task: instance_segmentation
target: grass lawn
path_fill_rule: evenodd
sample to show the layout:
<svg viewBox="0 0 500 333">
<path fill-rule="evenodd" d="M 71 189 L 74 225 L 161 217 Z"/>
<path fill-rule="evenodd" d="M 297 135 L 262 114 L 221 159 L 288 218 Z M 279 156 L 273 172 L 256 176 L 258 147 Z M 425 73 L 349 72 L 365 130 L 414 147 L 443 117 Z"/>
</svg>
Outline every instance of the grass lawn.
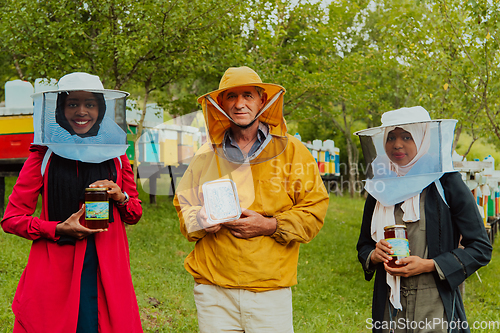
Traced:
<svg viewBox="0 0 500 333">
<path fill-rule="evenodd" d="M 298 285 L 293 287 L 294 324 L 296 332 L 322 333 L 327 332 L 368 332 L 366 321 L 370 316 L 373 281 L 365 282 L 355 247 L 359 231 L 364 200 L 332 196 L 325 225 L 320 233 L 312 242 L 301 247 L 298 272 Z M 148 195 L 141 191 L 144 214 L 138 225 L 127 227 L 130 248 L 132 274 L 145 332 L 197 332 L 196 312 L 192 292 L 193 280 L 183 267 L 183 260 L 193 247 L 181 234 L 178 228 L 178 220 L 170 199 L 166 196 L 158 196 L 156 205 L 150 205 Z M 19 237 L 0 233 L 0 332 L 12 332 L 14 317 L 10 308 L 18 280 L 27 261 L 30 242 Z M 480 280 L 476 274 L 467 279 L 465 287 L 465 307 L 471 324 L 475 321 L 500 321 L 499 278 L 500 274 L 499 249 L 496 243 L 492 263 L 479 271 Z M 15 178 L 6 178 L 6 192 L 10 193 Z M 500 330 L 479 330 L 472 332 L 496 332 Z"/>
</svg>

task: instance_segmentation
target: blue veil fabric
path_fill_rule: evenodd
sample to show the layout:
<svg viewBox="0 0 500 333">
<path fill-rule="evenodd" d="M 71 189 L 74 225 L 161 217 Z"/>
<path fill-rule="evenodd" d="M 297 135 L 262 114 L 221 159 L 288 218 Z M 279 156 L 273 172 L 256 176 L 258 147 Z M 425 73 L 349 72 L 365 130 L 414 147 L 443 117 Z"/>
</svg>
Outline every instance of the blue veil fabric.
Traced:
<svg viewBox="0 0 500 333">
<path fill-rule="evenodd" d="M 59 92 L 46 92 L 34 96 L 34 144 L 43 145 L 47 146 L 56 154 L 65 158 L 91 163 L 99 163 L 123 155 L 128 147 L 125 129 L 125 101 L 126 95 L 120 98 L 110 99 L 105 99 L 105 112 L 96 135 L 92 136 L 82 137 L 76 134 L 72 134 L 66 129 L 61 126 L 56 120 L 57 96 Z"/>
<path fill-rule="evenodd" d="M 367 178 L 365 184 L 366 191 L 385 206 L 391 206 L 404 201 L 418 194 L 425 188 L 440 178 L 446 172 L 454 172 L 451 156 L 456 120 L 448 119 L 433 120 L 429 119 L 409 119 L 415 123 L 428 123 L 430 146 L 426 154 L 419 158 L 407 173 L 403 176 L 399 176 L 390 168 L 390 161 L 384 148 L 384 132 L 387 127 L 393 127 L 398 125 L 395 121 L 373 128 L 356 132 L 362 142 L 363 152 L 372 172 Z M 413 107 L 397 110 L 402 115 L 412 112 Z M 412 124 L 401 120 L 401 126 Z M 423 108 L 417 107 L 423 110 L 427 113 Z"/>
</svg>

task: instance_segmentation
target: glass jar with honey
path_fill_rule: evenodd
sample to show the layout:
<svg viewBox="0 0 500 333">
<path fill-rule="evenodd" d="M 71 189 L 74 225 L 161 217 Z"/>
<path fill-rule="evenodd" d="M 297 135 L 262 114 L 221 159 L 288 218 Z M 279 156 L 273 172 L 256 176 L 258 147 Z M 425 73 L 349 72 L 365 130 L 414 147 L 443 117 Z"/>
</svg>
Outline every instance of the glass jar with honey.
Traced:
<svg viewBox="0 0 500 333">
<path fill-rule="evenodd" d="M 109 196 L 107 192 L 110 189 L 106 187 L 107 188 L 86 188 L 85 193 L 85 223 L 87 228 L 92 229 L 101 229 L 108 228 L 109 224 Z"/>
<path fill-rule="evenodd" d="M 393 259 L 386 264 L 390 267 L 397 268 L 402 266 L 400 265 L 396 265 L 395 261 L 409 256 L 409 243 L 407 235 L 407 230 L 405 225 L 393 225 L 384 227 L 384 236 L 385 240 L 391 244 L 394 253 L 391 255 Z"/>
</svg>

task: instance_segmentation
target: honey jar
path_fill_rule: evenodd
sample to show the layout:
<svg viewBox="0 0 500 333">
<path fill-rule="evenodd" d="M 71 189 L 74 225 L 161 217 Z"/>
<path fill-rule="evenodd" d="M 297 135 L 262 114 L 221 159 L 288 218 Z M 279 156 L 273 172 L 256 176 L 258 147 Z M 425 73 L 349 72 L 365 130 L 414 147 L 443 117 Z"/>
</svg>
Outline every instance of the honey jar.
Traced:
<svg viewBox="0 0 500 333">
<path fill-rule="evenodd" d="M 386 264 L 390 267 L 397 268 L 402 266 L 400 265 L 396 265 L 395 261 L 409 256 L 409 244 L 406 227 L 405 225 L 393 225 L 384 227 L 384 236 L 385 240 L 391 244 L 394 253 L 391 255 L 393 259 Z"/>
<path fill-rule="evenodd" d="M 107 191 L 110 189 L 106 187 L 107 188 L 86 188 L 85 193 L 85 223 L 87 228 L 92 229 L 101 229 L 108 228 L 109 222 L 109 197 Z"/>
</svg>

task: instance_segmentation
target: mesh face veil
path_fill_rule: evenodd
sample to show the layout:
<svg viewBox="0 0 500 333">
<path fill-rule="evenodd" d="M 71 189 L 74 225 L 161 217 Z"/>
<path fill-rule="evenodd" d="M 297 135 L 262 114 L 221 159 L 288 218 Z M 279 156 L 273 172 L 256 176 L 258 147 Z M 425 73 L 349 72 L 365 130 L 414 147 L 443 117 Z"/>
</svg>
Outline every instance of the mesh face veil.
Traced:
<svg viewBox="0 0 500 333">
<path fill-rule="evenodd" d="M 406 108 L 393 111 L 393 118 L 385 122 L 382 126 L 359 131 L 354 134 L 359 136 L 366 163 L 366 180 L 365 189 L 380 202 L 386 206 L 393 205 L 403 201 L 419 193 L 427 186 L 441 177 L 443 173 L 454 171 L 451 156 L 456 120 L 431 120 L 426 111 L 420 107 Z M 399 165 L 387 150 L 386 144 L 389 133 L 397 127 L 411 134 L 417 148 L 417 154 L 405 165 Z M 408 118 L 408 114 L 421 112 L 420 117 Z M 411 181 L 407 180 L 411 177 Z"/>
<path fill-rule="evenodd" d="M 287 129 L 283 114 L 284 99 L 285 89 L 281 86 L 275 84 L 263 83 L 257 73 L 248 67 L 229 68 L 224 74 L 219 85 L 219 89 L 199 97 L 198 101 L 201 105 L 203 110 L 207 132 L 207 139 L 213 150 L 218 157 L 224 159 L 229 159 L 222 148 L 222 143 L 226 132 L 234 122 L 224 109 L 218 104 L 217 99 L 220 93 L 232 88 L 250 86 L 261 88 L 267 95 L 267 103 L 260 109 L 252 123 L 258 119 L 259 121 L 267 124 L 269 128 L 269 133 L 268 138 L 255 153 L 248 157 L 243 161 L 230 161 L 236 163 L 246 163 L 255 164 L 267 161 L 281 154 L 287 146 L 288 140 L 286 135 Z M 270 140 L 274 141 L 272 147 L 268 144 Z"/>
<path fill-rule="evenodd" d="M 127 148 L 126 131 L 126 99 L 128 93 L 120 91 L 104 89 L 98 77 L 85 73 L 71 73 L 60 79 L 57 90 L 37 93 L 32 96 L 34 101 L 34 144 L 47 146 L 56 154 L 69 159 L 92 163 L 98 163 L 124 154 Z M 82 123 L 90 119 L 94 122 L 92 127 L 83 133 L 77 134 L 65 114 L 66 100 L 71 94 L 78 92 L 90 92 L 98 111 L 95 118 L 84 116 Z"/>
</svg>

